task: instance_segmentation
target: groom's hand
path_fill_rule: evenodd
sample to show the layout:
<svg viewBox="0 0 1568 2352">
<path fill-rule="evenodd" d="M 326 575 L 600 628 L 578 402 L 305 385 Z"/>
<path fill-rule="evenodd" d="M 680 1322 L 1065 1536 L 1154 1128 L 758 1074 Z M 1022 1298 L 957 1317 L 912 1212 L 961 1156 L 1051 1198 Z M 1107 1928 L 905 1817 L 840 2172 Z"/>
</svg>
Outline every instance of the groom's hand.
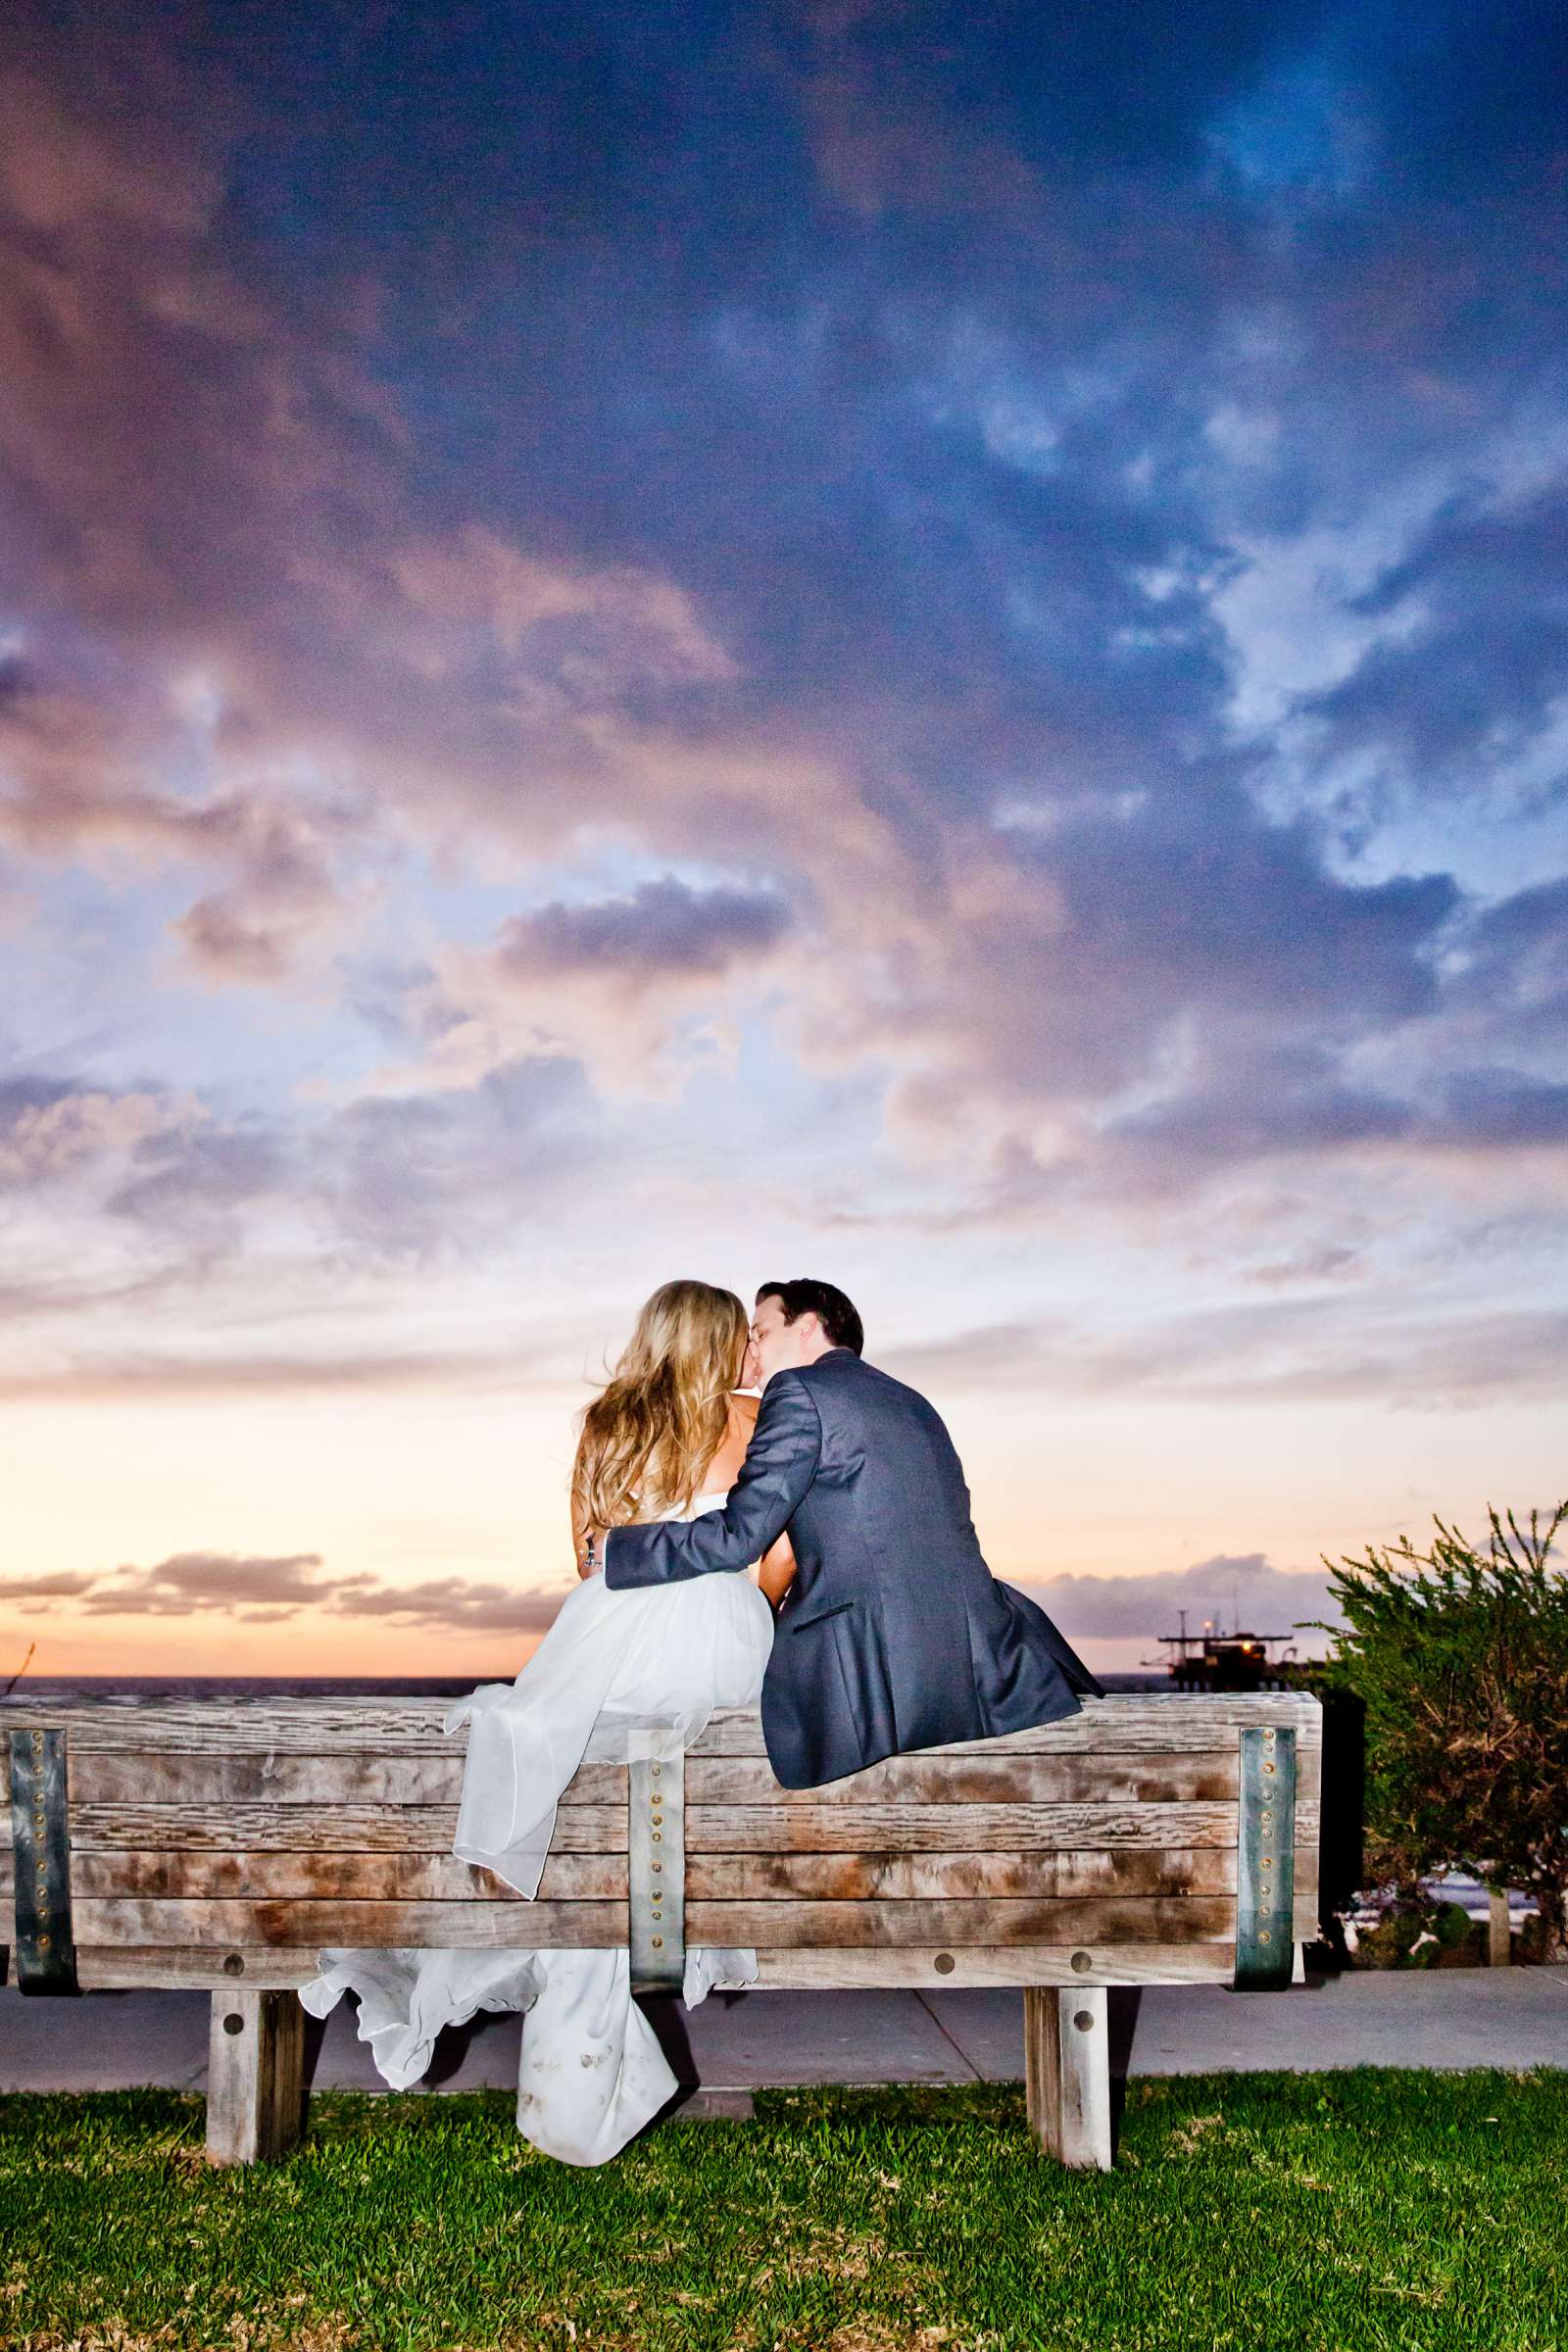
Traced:
<svg viewBox="0 0 1568 2352">
<path fill-rule="evenodd" d="M 578 1573 L 581 1580 L 603 1571 L 605 1530 L 589 1529 L 586 1536 L 583 1555 L 578 1562 Z"/>
</svg>

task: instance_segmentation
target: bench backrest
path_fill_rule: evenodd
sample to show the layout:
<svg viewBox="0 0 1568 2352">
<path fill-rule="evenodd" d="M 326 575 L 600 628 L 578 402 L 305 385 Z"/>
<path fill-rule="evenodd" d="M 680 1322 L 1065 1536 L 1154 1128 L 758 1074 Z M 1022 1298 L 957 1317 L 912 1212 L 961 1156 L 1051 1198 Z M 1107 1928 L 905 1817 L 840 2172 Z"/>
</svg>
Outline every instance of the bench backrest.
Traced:
<svg viewBox="0 0 1568 2352">
<path fill-rule="evenodd" d="M 537 1900 L 529 1904 L 451 1852 L 463 1773 L 463 1740 L 440 1729 L 449 1699 L 277 1698 L 1 1705 L 0 1935 L 16 1904 L 13 1967 L 27 1989 L 144 1984 L 290 1987 L 314 1975 L 318 1946 L 630 1945 L 638 1984 L 677 1983 L 685 1945 L 756 1946 L 764 1985 L 1288 1983 L 1296 1945 L 1315 1936 L 1321 1708 L 1305 1693 L 1246 1694 L 1111 1696 L 1058 1726 L 899 1757 L 813 1791 L 786 1791 L 771 1776 L 756 1712 L 721 1711 L 685 1756 L 674 1743 L 629 1764 L 584 1764 L 564 1794 Z"/>
</svg>

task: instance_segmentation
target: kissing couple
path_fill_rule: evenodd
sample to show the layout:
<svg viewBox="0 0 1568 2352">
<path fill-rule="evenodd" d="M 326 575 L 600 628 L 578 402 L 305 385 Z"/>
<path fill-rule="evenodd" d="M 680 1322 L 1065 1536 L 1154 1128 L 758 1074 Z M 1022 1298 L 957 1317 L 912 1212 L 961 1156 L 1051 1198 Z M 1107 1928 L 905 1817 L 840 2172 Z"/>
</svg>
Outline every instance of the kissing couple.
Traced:
<svg viewBox="0 0 1568 2352">
<path fill-rule="evenodd" d="M 446 1728 L 470 1727 L 453 1852 L 530 1898 L 540 1893 L 562 1792 L 583 1761 L 627 1759 L 662 1729 L 694 1741 L 715 1708 L 760 1706 L 767 1756 L 783 1788 L 816 1788 L 895 1754 L 1012 1732 L 1067 1718 L 1103 1690 L 1036 1602 L 991 1575 L 976 1538 L 962 1467 L 941 1416 L 921 1395 L 864 1361 L 861 1319 L 844 1293 L 824 1281 L 764 1282 L 751 1317 L 733 1293 L 692 1280 L 664 1284 L 649 1298 L 608 1384 L 583 1412 L 569 1502 L 579 1582 L 514 1684 L 483 1684 L 447 1715 Z M 351 1989 L 379 2070 L 398 2088 L 420 2078 L 440 2029 L 487 2008 L 524 2010 L 517 2109 L 518 2132 L 547 2153 L 579 2166 L 607 2161 L 673 2095 L 678 2083 L 632 1994 L 625 1945 L 607 1949 L 324 1950 L 301 2000 L 319 2016 Z M 687 1947 L 685 2004 L 757 1982 L 756 1951 Z"/>
</svg>

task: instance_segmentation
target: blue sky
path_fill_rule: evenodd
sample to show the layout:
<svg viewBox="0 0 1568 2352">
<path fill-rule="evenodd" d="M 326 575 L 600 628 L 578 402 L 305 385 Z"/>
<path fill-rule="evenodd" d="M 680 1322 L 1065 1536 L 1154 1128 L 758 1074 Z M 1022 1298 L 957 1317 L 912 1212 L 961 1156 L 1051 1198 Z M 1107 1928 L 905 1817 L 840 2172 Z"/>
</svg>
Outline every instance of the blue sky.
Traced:
<svg viewBox="0 0 1568 2352">
<path fill-rule="evenodd" d="M 716 8 L 47 8 L 28 0 L 0 75 L 0 1255 L 10 1448 L 0 1641 L 39 1668 L 502 1670 L 561 1591 L 570 1417 L 655 1282 L 824 1273 L 860 1301 L 874 1357 L 929 1389 L 961 1439 L 987 1550 L 1105 1665 L 1136 1663 L 1179 1604 L 1296 1620 L 1321 1608 L 1320 1555 L 1560 1492 L 1568 1145 L 1563 42 L 1551 8 L 897 8 L 866 0 Z"/>
</svg>

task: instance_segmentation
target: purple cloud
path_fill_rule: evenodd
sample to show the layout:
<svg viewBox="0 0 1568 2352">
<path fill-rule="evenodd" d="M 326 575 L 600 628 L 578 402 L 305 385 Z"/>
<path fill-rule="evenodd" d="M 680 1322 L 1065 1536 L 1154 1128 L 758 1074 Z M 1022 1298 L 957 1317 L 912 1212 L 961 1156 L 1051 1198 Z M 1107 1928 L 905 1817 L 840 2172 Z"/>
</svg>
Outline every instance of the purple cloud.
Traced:
<svg viewBox="0 0 1568 2352">
<path fill-rule="evenodd" d="M 534 913 L 511 917 L 502 927 L 493 952 L 495 968 L 509 979 L 527 984 L 542 981 L 561 969 L 602 970 L 656 981 L 668 977 L 719 975 L 736 963 L 760 956 L 779 942 L 790 926 L 789 910 L 773 891 L 722 887 L 696 889 L 671 876 L 643 886 L 625 898 L 547 906 Z"/>
<path fill-rule="evenodd" d="M 0 1583 L 0 1602 L 10 1599 L 26 1609 L 72 1598 L 87 1616 L 191 1617 L 223 1614 L 243 1624 L 282 1623 L 310 1610 L 356 1618 L 377 1617 L 399 1625 L 540 1634 L 552 1622 L 565 1592 L 521 1590 L 453 1576 L 399 1588 L 364 1573 L 339 1579 L 324 1575 L 319 1553 L 272 1557 L 198 1552 L 175 1554 L 145 1570 L 123 1565 L 103 1580 L 74 1574 Z"/>
<path fill-rule="evenodd" d="M 1240 1555 L 1218 1555 L 1178 1570 L 1106 1576 L 1067 1573 L 1020 1586 L 1038 1599 L 1070 1641 L 1147 1639 L 1152 1655 L 1157 1636 L 1180 1632 L 1180 1614 L 1185 1610 L 1189 1633 L 1200 1633 L 1205 1620 L 1228 1628 L 1282 1636 L 1304 1655 L 1321 1653 L 1325 1637 L 1306 1629 L 1316 1620 L 1337 1623 L 1339 1613 L 1330 1606 L 1326 1571 L 1280 1570 L 1256 1552 Z"/>
</svg>

